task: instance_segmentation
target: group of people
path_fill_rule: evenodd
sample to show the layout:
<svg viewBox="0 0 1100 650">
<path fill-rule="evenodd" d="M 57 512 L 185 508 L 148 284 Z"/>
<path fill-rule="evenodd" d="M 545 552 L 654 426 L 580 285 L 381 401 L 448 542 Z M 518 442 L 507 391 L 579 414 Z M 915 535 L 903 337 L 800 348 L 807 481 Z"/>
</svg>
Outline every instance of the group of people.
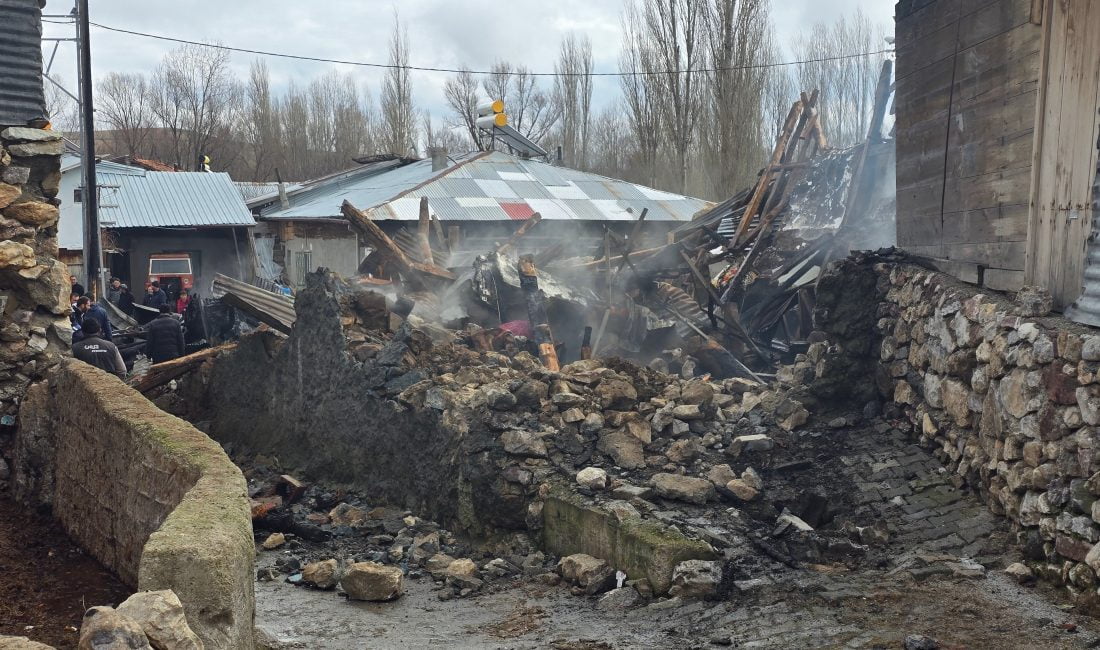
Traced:
<svg viewBox="0 0 1100 650">
<path fill-rule="evenodd" d="M 73 330 L 72 354 L 75 358 L 124 378 L 127 370 L 123 357 L 113 341 L 114 331 L 106 310 L 85 295 L 83 286 L 72 276 L 71 304 L 72 310 L 70 317 Z M 143 301 L 145 306 L 157 309 L 161 313 L 149 323 L 146 336 L 145 353 L 154 364 L 173 359 L 183 355 L 186 349 L 182 324 L 174 314 L 166 294 L 157 282 L 151 282 L 147 287 L 147 293 Z M 124 312 L 131 313 L 134 301 L 128 287 L 117 278 L 112 278 L 106 293 L 108 301 L 116 305 Z M 180 314 L 185 311 L 190 299 L 185 290 L 175 305 Z"/>
</svg>

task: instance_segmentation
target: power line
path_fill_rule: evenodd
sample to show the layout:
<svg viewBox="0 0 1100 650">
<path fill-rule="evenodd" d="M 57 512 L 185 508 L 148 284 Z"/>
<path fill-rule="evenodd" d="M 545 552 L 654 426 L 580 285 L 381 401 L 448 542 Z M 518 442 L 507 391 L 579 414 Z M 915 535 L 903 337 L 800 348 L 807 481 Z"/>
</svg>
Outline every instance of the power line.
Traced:
<svg viewBox="0 0 1100 650">
<path fill-rule="evenodd" d="M 415 71 L 450 73 L 468 73 L 476 75 L 492 75 L 494 71 L 474 70 L 374 63 L 309 56 L 228 46 L 219 44 L 207 43 L 119 28 L 92 22 L 90 24 L 97 28 L 118 33 L 171 42 L 211 48 L 234 52 L 307 61 L 347 65 L 383 69 L 401 69 Z M 753 64 L 741 66 L 714 68 L 702 68 L 689 71 L 673 71 L 669 70 L 628 72 L 577 72 L 573 73 L 547 72 L 529 72 L 530 76 L 549 77 L 577 76 L 602 77 L 646 76 L 668 74 L 707 73 L 771 68 L 829 62 L 874 56 L 894 52 L 888 48 L 881 50 L 854 54 L 784 62 Z"/>
</svg>

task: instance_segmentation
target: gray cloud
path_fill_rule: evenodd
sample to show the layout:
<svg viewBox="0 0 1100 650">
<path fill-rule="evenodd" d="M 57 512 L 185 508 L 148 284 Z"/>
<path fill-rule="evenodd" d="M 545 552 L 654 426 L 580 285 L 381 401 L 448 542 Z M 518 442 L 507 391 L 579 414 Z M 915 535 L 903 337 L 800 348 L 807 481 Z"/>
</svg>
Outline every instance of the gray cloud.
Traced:
<svg viewBox="0 0 1100 650">
<path fill-rule="evenodd" d="M 92 3 L 92 20 L 108 25 L 193 40 L 218 42 L 239 47 L 359 61 L 384 62 L 395 6 L 410 35 L 412 64 L 421 66 L 486 68 L 498 58 L 524 64 L 536 71 L 552 71 L 560 38 L 571 30 L 586 34 L 592 39 L 596 69 L 604 71 L 617 70 L 622 0 L 517 0 L 508 4 L 493 0 L 405 0 L 396 4 L 379 0 L 329 0 L 325 2 L 201 0 L 174 3 L 145 0 L 115 0 L 109 3 Z M 859 8 L 887 28 L 892 25 L 893 0 L 777 0 L 772 9 L 781 41 L 785 43 L 816 21 L 832 21 Z M 173 44 L 93 28 L 93 72 L 150 72 Z M 374 69 L 268 58 L 267 64 L 278 87 L 296 81 L 302 83 L 333 68 L 350 73 L 377 98 L 382 72 Z M 443 74 L 413 72 L 415 102 L 436 112 L 441 112 Z M 53 70 L 75 88 L 75 53 L 71 43 L 62 44 Z M 613 79 L 596 81 L 597 103 L 613 95 L 618 84 Z M 233 68 L 245 75 L 253 55 L 232 54 Z M 58 0 L 49 0 L 46 12 L 67 13 L 68 4 Z M 47 35 L 61 36 L 71 32 L 71 28 L 47 24 Z"/>
</svg>

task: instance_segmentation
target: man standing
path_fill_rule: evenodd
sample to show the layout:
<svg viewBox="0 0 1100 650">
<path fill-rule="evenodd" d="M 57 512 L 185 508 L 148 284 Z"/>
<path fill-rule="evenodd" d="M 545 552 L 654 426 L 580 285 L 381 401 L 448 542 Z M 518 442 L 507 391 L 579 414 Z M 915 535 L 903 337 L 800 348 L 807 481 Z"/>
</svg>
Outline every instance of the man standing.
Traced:
<svg viewBox="0 0 1100 650">
<path fill-rule="evenodd" d="M 157 309 L 168 304 L 167 294 L 160 288 L 159 282 L 153 280 L 146 288 L 147 293 L 143 301 L 144 306 Z"/>
<path fill-rule="evenodd" d="M 121 295 L 121 288 L 122 284 L 120 279 L 116 277 L 111 277 L 107 293 L 107 298 L 109 302 L 118 306 Z"/>
<path fill-rule="evenodd" d="M 76 306 L 80 316 L 82 329 L 90 319 L 98 322 L 102 338 L 107 341 L 113 340 L 113 332 L 111 324 L 107 314 L 103 308 L 96 304 L 92 303 L 90 298 L 86 296 L 82 296 L 77 299 Z"/>
<path fill-rule="evenodd" d="M 80 296 L 85 295 L 86 291 L 83 285 L 79 284 L 77 277 L 74 275 L 70 275 L 71 293 Z"/>
<path fill-rule="evenodd" d="M 171 307 L 163 303 L 159 308 L 161 314 L 149 323 L 146 345 L 146 354 L 154 364 L 170 360 L 183 355 L 185 348 L 184 335 L 181 322 L 171 313 Z"/>
<path fill-rule="evenodd" d="M 100 325 L 95 319 L 89 318 L 83 324 L 83 338 L 72 345 L 72 353 L 75 358 L 89 364 L 116 375 L 121 379 L 125 379 L 126 367 L 120 352 L 114 344 L 101 338 Z"/>
</svg>

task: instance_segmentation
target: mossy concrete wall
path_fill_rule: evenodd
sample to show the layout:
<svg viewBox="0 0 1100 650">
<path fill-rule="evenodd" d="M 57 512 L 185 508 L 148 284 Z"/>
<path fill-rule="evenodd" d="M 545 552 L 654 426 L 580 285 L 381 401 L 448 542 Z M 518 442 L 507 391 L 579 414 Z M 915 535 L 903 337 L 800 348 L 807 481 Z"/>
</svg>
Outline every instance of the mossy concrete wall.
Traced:
<svg viewBox="0 0 1100 650">
<path fill-rule="evenodd" d="M 190 625 L 209 648 L 252 648 L 254 603 L 253 584 L 254 545 L 244 477 L 216 443 L 188 423 L 167 414 L 113 376 L 71 358 L 50 374 L 47 381 L 31 387 L 21 409 L 16 452 L 16 495 L 24 501 L 51 505 L 54 515 L 74 539 L 136 590 L 172 589 L 183 602 Z"/>
<path fill-rule="evenodd" d="M 563 556 L 578 553 L 583 553 L 605 560 L 615 568 L 624 571 L 630 579 L 647 578 L 656 594 L 666 593 L 671 585 L 673 571 L 680 562 L 693 559 L 710 560 L 717 559 L 713 549 L 705 542 L 690 539 L 662 524 L 637 518 L 620 519 L 594 505 L 585 503 L 581 498 L 560 489 L 546 498 L 543 508 L 543 542 L 546 549 L 555 554 Z"/>
</svg>

